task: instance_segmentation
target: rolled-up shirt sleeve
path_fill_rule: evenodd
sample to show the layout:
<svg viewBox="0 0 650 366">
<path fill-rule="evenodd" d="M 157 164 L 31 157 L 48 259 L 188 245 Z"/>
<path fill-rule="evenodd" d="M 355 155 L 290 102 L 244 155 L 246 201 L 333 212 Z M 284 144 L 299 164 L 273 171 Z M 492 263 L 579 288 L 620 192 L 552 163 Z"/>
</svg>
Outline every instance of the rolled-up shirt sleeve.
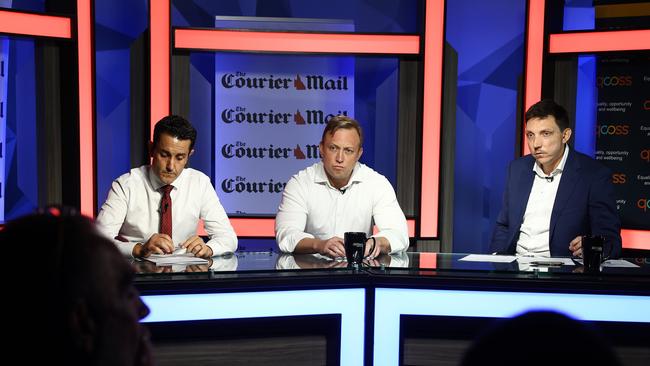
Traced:
<svg viewBox="0 0 650 366">
<path fill-rule="evenodd" d="M 203 221 L 205 230 L 210 239 L 207 244 L 212 250 L 214 256 L 235 252 L 237 248 L 237 237 L 226 213 L 218 198 L 216 193 L 209 181 L 203 185 L 202 202 L 200 217 Z"/>
<path fill-rule="evenodd" d="M 376 189 L 374 196 L 375 203 L 372 214 L 373 220 L 379 231 L 373 237 L 384 237 L 389 241 L 391 248 L 390 253 L 395 253 L 403 251 L 407 249 L 409 245 L 408 229 L 405 216 L 397 201 L 395 193 L 390 183 L 386 178 L 382 177 L 380 183 Z"/>
<path fill-rule="evenodd" d="M 276 240 L 281 251 L 289 253 L 292 253 L 299 242 L 305 238 L 315 238 L 315 236 L 305 232 L 308 213 L 308 204 L 305 198 L 307 193 L 305 187 L 302 187 L 295 176 L 290 179 L 285 188 L 276 218 L 275 225 L 275 230 Z"/>
<path fill-rule="evenodd" d="M 102 206 L 96 220 L 97 227 L 100 232 L 113 242 L 123 255 L 128 256 L 132 256 L 133 248 L 136 244 L 135 242 L 123 241 L 117 239 L 121 228 L 125 220 L 128 209 L 128 192 L 125 188 L 120 180 L 115 180 L 112 184 L 106 200 Z"/>
</svg>

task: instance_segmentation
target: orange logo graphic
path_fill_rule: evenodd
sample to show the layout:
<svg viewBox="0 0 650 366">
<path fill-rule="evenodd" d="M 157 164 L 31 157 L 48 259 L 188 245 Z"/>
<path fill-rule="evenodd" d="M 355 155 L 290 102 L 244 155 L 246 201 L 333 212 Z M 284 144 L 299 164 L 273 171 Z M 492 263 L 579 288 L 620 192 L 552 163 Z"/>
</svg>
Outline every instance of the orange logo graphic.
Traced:
<svg viewBox="0 0 650 366">
<path fill-rule="evenodd" d="M 644 149 L 646 150 L 641 150 L 640 155 L 641 159 L 647 161 L 645 162 L 650 162 L 650 149 Z"/>
<path fill-rule="evenodd" d="M 301 160 L 306 159 L 306 157 L 304 153 L 301 149 L 299 145 L 297 144 L 295 149 L 293 151 L 295 158 Z"/>
<path fill-rule="evenodd" d="M 647 212 L 646 211 L 650 205 L 650 199 L 642 198 L 637 201 L 637 207 L 645 212 Z"/>
<path fill-rule="evenodd" d="M 306 88 L 304 84 L 301 79 L 299 74 L 297 74 L 295 79 L 294 80 L 294 86 L 296 90 L 305 90 Z"/>
<path fill-rule="evenodd" d="M 294 115 L 294 122 L 299 125 L 303 125 L 305 124 L 305 120 L 303 116 L 301 114 L 299 110 L 298 109 Z"/>
</svg>

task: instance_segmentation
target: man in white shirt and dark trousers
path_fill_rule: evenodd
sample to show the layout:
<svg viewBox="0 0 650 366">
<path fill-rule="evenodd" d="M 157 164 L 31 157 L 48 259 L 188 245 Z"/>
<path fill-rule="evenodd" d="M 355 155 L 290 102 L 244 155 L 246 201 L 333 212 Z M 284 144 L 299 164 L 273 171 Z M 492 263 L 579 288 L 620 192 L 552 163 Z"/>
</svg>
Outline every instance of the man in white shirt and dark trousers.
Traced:
<svg viewBox="0 0 650 366">
<path fill-rule="evenodd" d="M 299 172 L 290 179 L 285 188 L 276 218 L 275 231 L 279 247 L 283 252 L 304 253 L 318 253 L 332 258 L 345 257 L 343 234 L 347 232 L 365 232 L 367 236 L 372 235 L 373 223 L 379 228 L 378 234 L 373 235 L 376 240 L 374 249 L 370 238 L 366 246 L 366 255 L 373 258 L 382 253 L 396 253 L 408 248 L 409 243 L 406 219 L 398 203 L 392 186 L 386 178 L 358 161 L 362 154 L 363 135 L 359 122 L 346 116 L 337 116 L 330 119 L 326 126 L 319 146 L 321 161 Z"/>
<path fill-rule="evenodd" d="M 208 258 L 213 256 L 235 251 L 237 247 L 237 237 L 207 175 L 187 167 L 189 156 L 193 154 L 196 137 L 196 129 L 183 117 L 171 115 L 163 118 L 155 125 L 153 142 L 148 143 L 152 164 L 133 169 L 113 182 L 107 198 L 97 217 L 98 228 L 113 241 L 124 255 L 142 258 L 154 254 L 172 253 L 176 249 L 182 248 L 198 257 Z M 196 233 L 199 220 L 203 220 L 204 226 L 210 239 L 206 244 Z"/>
</svg>

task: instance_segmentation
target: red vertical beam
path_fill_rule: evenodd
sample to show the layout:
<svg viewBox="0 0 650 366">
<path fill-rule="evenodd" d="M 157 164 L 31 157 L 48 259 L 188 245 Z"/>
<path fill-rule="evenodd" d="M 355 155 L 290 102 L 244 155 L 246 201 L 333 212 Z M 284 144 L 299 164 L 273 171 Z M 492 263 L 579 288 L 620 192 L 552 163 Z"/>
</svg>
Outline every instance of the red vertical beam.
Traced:
<svg viewBox="0 0 650 366">
<path fill-rule="evenodd" d="M 170 76 L 171 72 L 170 65 L 171 60 L 170 41 L 170 0 L 149 0 L 150 20 L 150 99 L 150 118 L 151 132 L 150 137 L 153 138 L 153 131 L 155 123 L 162 118 L 170 113 Z"/>
<path fill-rule="evenodd" d="M 440 141 L 442 90 L 442 77 L 444 42 L 445 0 L 427 0 L 425 14 L 424 61 L 423 125 L 422 134 L 422 169 L 420 215 L 420 237 L 438 237 L 438 231 L 440 148 Z"/>
<path fill-rule="evenodd" d="M 92 19 L 91 0 L 77 0 L 77 33 L 78 57 L 79 121 L 79 145 L 80 183 L 80 210 L 83 215 L 93 217 L 96 211 L 95 196 L 95 169 L 94 165 L 95 157 L 94 128 L 94 96 L 93 73 L 92 26 Z"/>
<path fill-rule="evenodd" d="M 542 79 L 544 44 L 544 28 L 545 6 L 545 0 L 528 0 L 528 6 L 527 23 L 525 73 L 524 108 L 524 112 L 535 103 L 541 100 Z M 522 129 L 522 155 L 528 154 L 529 152 L 525 137 L 525 129 Z"/>
</svg>

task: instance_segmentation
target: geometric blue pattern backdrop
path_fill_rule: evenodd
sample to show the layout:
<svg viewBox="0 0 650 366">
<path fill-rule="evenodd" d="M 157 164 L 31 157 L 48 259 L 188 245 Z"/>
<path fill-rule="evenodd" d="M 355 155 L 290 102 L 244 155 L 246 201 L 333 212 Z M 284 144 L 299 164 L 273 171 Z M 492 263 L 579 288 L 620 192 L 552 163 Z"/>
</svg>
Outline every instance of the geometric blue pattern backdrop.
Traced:
<svg viewBox="0 0 650 366">
<path fill-rule="evenodd" d="M 130 45 L 148 29 L 148 2 L 128 0 L 95 0 L 95 44 L 96 78 L 95 82 L 96 94 L 97 196 L 98 210 L 104 201 L 112 181 L 130 169 L 130 126 L 132 122 L 130 118 Z"/>
<path fill-rule="evenodd" d="M 507 165 L 515 157 L 517 92 L 518 79 L 522 76 L 524 58 L 525 0 L 497 0 L 491 1 L 456 0 L 447 2 L 446 27 L 446 40 L 458 54 L 455 167 L 454 206 L 454 226 L 453 252 L 476 253 L 486 252 L 497 215 L 500 209 Z"/>
<path fill-rule="evenodd" d="M 4 79 L 0 85 L 3 89 L 4 98 L 0 112 L 4 129 L 4 154 L 0 160 L 4 167 L 4 175 L 1 180 L 3 187 L 3 204 L 0 208 L 3 212 L 0 216 L 0 223 L 33 212 L 39 203 L 37 140 L 37 118 L 35 44 L 32 39 L 20 37 L 0 37 L 2 44 L 3 59 L 5 63 L 2 71 Z M 43 0 L 16 0 L 12 1 L 0 0 L 0 7 L 23 11 L 42 12 L 44 8 Z"/>
</svg>

